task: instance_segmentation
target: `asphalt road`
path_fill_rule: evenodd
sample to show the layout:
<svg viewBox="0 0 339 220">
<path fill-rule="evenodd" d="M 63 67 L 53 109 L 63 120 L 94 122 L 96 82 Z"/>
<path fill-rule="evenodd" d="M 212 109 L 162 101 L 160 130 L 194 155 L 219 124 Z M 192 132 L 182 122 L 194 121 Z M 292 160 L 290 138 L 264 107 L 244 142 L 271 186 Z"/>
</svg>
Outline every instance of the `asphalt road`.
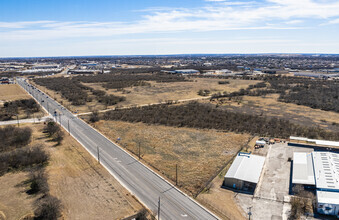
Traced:
<svg viewBox="0 0 339 220">
<path fill-rule="evenodd" d="M 69 111 L 41 91 L 33 87 L 22 79 L 18 77 L 17 82 L 39 102 L 67 131 L 70 131 L 71 135 L 81 143 L 95 158 L 99 158 L 101 164 L 105 166 L 108 171 L 125 187 L 156 215 L 158 212 L 158 202 L 160 197 L 160 219 L 171 219 L 175 220 L 180 219 L 218 219 L 217 217 L 169 183 L 141 163 L 118 146 L 113 143 L 86 123 L 75 116 Z"/>
</svg>

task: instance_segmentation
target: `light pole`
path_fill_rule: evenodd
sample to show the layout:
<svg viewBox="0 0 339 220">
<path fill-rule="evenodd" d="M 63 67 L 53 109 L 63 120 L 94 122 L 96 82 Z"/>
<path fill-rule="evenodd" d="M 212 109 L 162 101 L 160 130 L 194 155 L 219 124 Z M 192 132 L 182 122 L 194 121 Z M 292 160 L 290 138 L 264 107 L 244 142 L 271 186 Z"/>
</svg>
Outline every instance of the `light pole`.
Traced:
<svg viewBox="0 0 339 220">
<path fill-rule="evenodd" d="M 176 185 L 178 185 L 178 164 L 176 164 Z"/>
<path fill-rule="evenodd" d="M 68 120 L 68 131 L 70 135 L 70 129 L 69 118 Z"/>
<path fill-rule="evenodd" d="M 249 220 L 251 219 L 252 212 L 251 211 L 252 206 L 250 207 L 248 207 L 249 212 L 248 213 Z"/>
</svg>

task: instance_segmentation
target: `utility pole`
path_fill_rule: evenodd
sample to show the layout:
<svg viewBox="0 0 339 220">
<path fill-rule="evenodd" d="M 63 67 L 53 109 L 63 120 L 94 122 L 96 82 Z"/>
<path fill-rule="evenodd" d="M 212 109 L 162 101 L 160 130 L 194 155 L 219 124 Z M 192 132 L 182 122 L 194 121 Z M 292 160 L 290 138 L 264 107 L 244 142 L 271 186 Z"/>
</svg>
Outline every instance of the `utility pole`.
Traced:
<svg viewBox="0 0 339 220">
<path fill-rule="evenodd" d="M 176 187 L 178 184 L 178 164 L 176 164 Z"/>
<path fill-rule="evenodd" d="M 138 144 L 139 145 L 138 156 L 140 161 L 141 156 L 140 158 L 140 140 Z"/>
<path fill-rule="evenodd" d="M 252 214 L 251 210 L 252 206 L 248 208 L 249 212 L 248 213 L 249 220 L 251 220 L 251 216 Z"/>
<path fill-rule="evenodd" d="M 160 220 L 160 205 L 161 205 L 160 201 L 160 197 L 159 195 L 158 208 L 158 220 Z"/>
<path fill-rule="evenodd" d="M 17 122 L 19 128 L 19 121 L 18 114 L 16 116 L 17 118 Z"/>
<path fill-rule="evenodd" d="M 68 131 L 70 135 L 70 129 L 69 118 L 68 120 Z"/>
<path fill-rule="evenodd" d="M 98 150 L 100 150 L 98 146 L 97 147 L 98 160 L 99 165 L 100 163 L 100 151 Z"/>
<path fill-rule="evenodd" d="M 49 103 L 47 101 L 47 112 L 49 115 Z"/>
</svg>

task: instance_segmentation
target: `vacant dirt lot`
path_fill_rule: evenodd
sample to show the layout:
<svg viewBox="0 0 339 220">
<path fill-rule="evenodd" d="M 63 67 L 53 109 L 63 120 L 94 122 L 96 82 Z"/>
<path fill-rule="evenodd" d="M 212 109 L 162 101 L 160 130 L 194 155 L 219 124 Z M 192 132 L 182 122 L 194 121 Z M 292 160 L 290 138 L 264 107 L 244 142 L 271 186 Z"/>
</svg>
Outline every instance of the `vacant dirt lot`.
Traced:
<svg viewBox="0 0 339 220">
<path fill-rule="evenodd" d="M 218 103 L 220 108 L 222 108 L 238 112 L 261 115 L 272 117 L 276 117 L 285 119 L 297 124 L 308 126 L 314 126 L 319 125 L 320 127 L 334 131 L 339 131 L 339 113 L 321 110 L 319 109 L 313 109 L 309 107 L 290 103 L 279 102 L 278 100 L 279 94 L 271 94 L 264 97 L 249 96 L 245 96 L 239 105 L 238 102 L 225 99 L 221 102 L 213 101 L 214 104 Z"/>
<path fill-rule="evenodd" d="M 259 81 L 242 80 L 238 79 L 233 79 L 225 80 L 231 82 L 228 84 L 218 84 L 219 81 L 226 81 L 221 79 L 201 78 L 193 78 L 191 82 L 158 83 L 154 82 L 151 82 L 151 86 L 140 86 L 125 88 L 124 91 L 118 91 L 114 89 L 106 90 L 102 87 L 100 83 L 92 83 L 84 84 L 95 89 L 105 90 L 109 94 L 112 94 L 126 97 L 126 101 L 122 102 L 117 105 L 122 106 L 127 106 L 147 104 L 162 102 L 169 100 L 181 100 L 197 98 L 203 98 L 197 94 L 199 90 L 209 90 L 211 94 L 219 92 L 232 92 L 247 88 L 250 85 L 258 83 Z"/>
<path fill-rule="evenodd" d="M 44 143 L 51 158 L 46 170 L 51 195 L 57 197 L 61 202 L 63 206 L 62 211 L 63 219 L 120 219 L 138 213 L 142 208 L 141 204 L 131 196 L 102 166 L 98 164 L 86 150 L 71 137 L 66 134 L 62 145 L 54 147 L 55 142 L 50 142 L 41 131 L 44 124 L 29 125 L 33 130 L 33 144 L 40 143 Z M 8 219 L 18 219 L 26 214 L 33 213 L 34 209 L 33 203 L 36 197 L 30 197 L 26 194 L 24 189 L 15 186 L 28 178 L 25 173 L 17 173 L 13 174 L 8 174 L 0 178 L 0 213 L 3 212 Z"/>
<path fill-rule="evenodd" d="M 135 124 L 126 122 L 114 121 L 100 121 L 93 124 L 108 137 L 115 141 L 120 137 L 120 145 L 126 148 L 135 155 L 139 155 L 139 144 L 142 160 L 153 167 L 173 182 L 175 182 L 176 163 L 178 166 L 178 185 L 185 191 L 191 195 L 196 195 L 208 181 L 217 174 L 240 148 L 247 143 L 250 135 L 246 134 L 224 133 L 211 130 L 202 130 L 187 128 L 178 128 L 137 123 Z"/>
<path fill-rule="evenodd" d="M 1 102 L 10 101 L 22 99 L 32 98 L 18 85 L 16 84 L 3 84 L 5 85 L 0 85 L 0 105 L 1 103 Z"/>
</svg>

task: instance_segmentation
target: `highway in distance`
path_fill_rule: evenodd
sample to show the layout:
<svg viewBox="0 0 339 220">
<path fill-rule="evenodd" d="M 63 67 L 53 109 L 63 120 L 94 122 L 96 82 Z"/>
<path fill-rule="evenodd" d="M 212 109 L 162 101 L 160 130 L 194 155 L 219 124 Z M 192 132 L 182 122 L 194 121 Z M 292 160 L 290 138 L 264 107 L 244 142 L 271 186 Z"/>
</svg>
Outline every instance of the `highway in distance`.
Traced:
<svg viewBox="0 0 339 220">
<path fill-rule="evenodd" d="M 54 118 L 59 123 L 79 142 L 96 158 L 99 159 L 100 162 L 117 180 L 143 203 L 147 208 L 157 215 L 158 211 L 158 202 L 160 196 L 160 219 L 201 219 L 205 220 L 214 219 L 219 219 L 215 215 L 200 205 L 171 184 L 152 171 L 111 141 L 66 109 L 44 93 L 30 84 L 24 78 L 17 78 L 18 84 L 34 97 Z"/>
</svg>

